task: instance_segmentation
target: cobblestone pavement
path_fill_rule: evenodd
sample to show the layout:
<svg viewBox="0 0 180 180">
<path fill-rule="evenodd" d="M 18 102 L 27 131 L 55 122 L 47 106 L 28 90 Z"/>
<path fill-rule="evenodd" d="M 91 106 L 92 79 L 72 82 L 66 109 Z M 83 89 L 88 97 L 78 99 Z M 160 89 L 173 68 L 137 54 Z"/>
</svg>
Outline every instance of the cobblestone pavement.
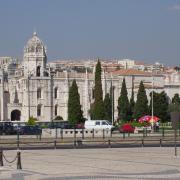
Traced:
<svg viewBox="0 0 180 180">
<path fill-rule="evenodd" d="M 178 147 L 178 154 L 179 156 L 175 157 L 174 154 L 174 148 L 164 147 L 149 148 L 145 147 L 146 148 L 126 148 L 92 149 L 73 149 L 43 150 L 31 150 L 21 151 L 22 165 L 22 170 L 16 170 L 16 162 L 9 164 L 4 160 L 4 166 L 0 168 L 0 179 L 3 180 L 68 180 L 103 180 L 130 179 L 134 180 L 136 179 L 147 180 L 151 179 L 160 180 L 164 180 L 169 179 L 174 180 L 178 180 L 180 179 L 180 147 Z M 12 150 L 10 151 L 5 151 L 4 154 L 7 159 L 11 160 L 15 157 L 17 152 Z"/>
</svg>

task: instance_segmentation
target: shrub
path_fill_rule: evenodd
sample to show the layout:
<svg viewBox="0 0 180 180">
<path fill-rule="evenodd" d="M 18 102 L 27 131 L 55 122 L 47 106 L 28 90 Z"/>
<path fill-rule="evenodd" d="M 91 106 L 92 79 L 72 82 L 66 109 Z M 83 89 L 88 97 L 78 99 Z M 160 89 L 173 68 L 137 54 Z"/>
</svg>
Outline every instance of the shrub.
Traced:
<svg viewBox="0 0 180 180">
<path fill-rule="evenodd" d="M 26 124 L 27 125 L 35 126 L 37 123 L 37 119 L 32 117 L 31 116 Z"/>
</svg>

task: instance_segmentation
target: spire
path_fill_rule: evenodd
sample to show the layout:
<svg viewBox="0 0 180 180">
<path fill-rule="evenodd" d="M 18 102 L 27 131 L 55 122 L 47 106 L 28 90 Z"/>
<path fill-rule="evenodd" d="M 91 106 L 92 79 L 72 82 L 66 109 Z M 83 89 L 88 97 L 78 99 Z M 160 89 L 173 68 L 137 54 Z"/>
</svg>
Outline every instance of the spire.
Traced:
<svg viewBox="0 0 180 180">
<path fill-rule="evenodd" d="M 18 94 L 17 93 L 17 89 L 15 89 L 15 90 L 14 103 L 19 103 Z"/>
</svg>

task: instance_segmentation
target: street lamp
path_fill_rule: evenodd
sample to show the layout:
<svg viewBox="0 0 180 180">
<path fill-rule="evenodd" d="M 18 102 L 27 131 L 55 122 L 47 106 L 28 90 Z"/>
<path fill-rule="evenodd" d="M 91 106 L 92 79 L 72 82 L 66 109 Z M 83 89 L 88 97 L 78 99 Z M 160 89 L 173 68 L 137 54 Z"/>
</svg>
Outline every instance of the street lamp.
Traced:
<svg viewBox="0 0 180 180">
<path fill-rule="evenodd" d="M 154 93 L 153 94 L 154 88 L 154 77 L 152 72 L 152 95 L 151 93 L 152 97 L 151 100 L 152 98 L 152 108 L 151 106 L 152 110 L 151 118 L 152 122 L 152 132 L 154 132 L 154 122 L 153 118 L 154 114 L 154 105 L 153 107 L 154 99 L 153 95 Z"/>
<path fill-rule="evenodd" d="M 114 124 L 114 90 L 112 76 L 112 72 L 111 74 L 111 104 L 112 108 L 111 106 L 112 116 L 112 124 Z"/>
</svg>

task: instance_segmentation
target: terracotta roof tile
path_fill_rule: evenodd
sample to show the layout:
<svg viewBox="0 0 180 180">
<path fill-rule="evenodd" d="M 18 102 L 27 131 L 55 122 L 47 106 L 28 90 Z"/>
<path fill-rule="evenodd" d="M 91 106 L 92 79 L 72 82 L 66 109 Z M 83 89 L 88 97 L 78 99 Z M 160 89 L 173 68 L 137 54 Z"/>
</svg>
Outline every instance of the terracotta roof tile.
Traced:
<svg viewBox="0 0 180 180">
<path fill-rule="evenodd" d="M 120 75 L 148 75 L 148 76 L 152 75 L 152 73 L 138 70 L 134 69 L 123 69 L 115 71 L 114 70 L 113 74 Z"/>
</svg>

